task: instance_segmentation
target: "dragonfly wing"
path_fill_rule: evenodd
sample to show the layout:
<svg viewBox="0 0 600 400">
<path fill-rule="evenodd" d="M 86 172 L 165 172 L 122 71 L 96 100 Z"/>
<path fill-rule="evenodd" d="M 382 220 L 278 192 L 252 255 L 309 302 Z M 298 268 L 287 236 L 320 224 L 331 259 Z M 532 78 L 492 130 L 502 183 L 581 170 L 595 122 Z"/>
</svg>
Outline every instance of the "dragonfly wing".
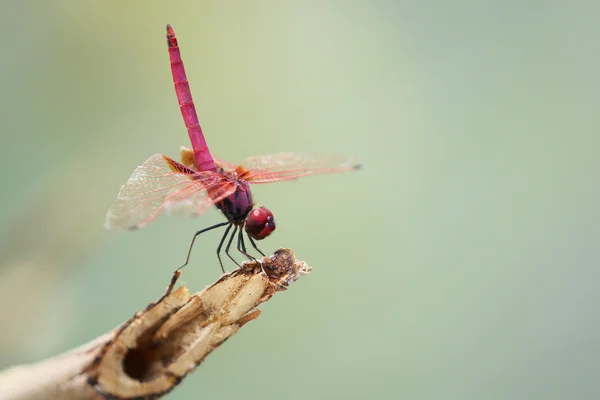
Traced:
<svg viewBox="0 0 600 400">
<path fill-rule="evenodd" d="M 219 184 L 204 187 L 200 190 L 188 195 L 186 190 L 181 191 L 175 198 L 170 198 L 168 203 L 166 204 L 165 209 L 169 215 L 186 216 L 197 216 L 203 213 L 208 208 L 215 203 L 220 201 L 234 193 L 236 189 L 236 184 L 221 177 Z M 204 171 L 213 174 L 215 174 L 211 171 Z M 197 174 L 202 174 L 205 172 L 201 172 Z"/>
<path fill-rule="evenodd" d="M 236 166 L 233 164 L 223 160 L 217 158 L 213 156 L 213 158 L 217 166 L 222 168 L 226 170 L 231 170 L 235 169 Z"/>
<path fill-rule="evenodd" d="M 161 154 L 156 154 L 147 159 L 143 164 L 136 168 L 130 178 L 121 188 L 114 203 L 107 212 L 105 223 L 105 227 L 109 229 L 133 229 L 142 227 L 167 210 L 176 208 L 179 214 L 198 214 L 202 212 L 215 202 L 227 196 L 235 191 L 235 184 L 217 173 L 210 171 L 196 172 L 173 160 Z"/>
<path fill-rule="evenodd" d="M 242 162 L 238 168 L 240 178 L 248 181 L 252 183 L 267 183 L 285 180 L 289 180 L 309 175 L 349 171 L 359 169 L 361 165 L 357 163 L 354 159 L 344 156 L 322 156 L 309 154 L 291 153 L 280 153 L 275 155 L 251 157 Z"/>
</svg>

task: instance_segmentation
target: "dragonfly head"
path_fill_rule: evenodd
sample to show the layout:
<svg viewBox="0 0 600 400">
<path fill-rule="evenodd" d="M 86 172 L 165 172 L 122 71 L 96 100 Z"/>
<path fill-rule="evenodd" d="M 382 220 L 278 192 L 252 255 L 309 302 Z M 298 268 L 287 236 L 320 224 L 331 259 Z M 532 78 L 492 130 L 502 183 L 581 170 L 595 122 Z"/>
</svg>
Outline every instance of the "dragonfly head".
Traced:
<svg viewBox="0 0 600 400">
<path fill-rule="evenodd" d="M 268 209 L 264 207 L 260 207 L 252 210 L 247 216 L 245 220 L 245 229 L 247 233 L 252 239 L 261 240 L 270 235 L 275 229 L 275 221 L 272 212 Z"/>
</svg>

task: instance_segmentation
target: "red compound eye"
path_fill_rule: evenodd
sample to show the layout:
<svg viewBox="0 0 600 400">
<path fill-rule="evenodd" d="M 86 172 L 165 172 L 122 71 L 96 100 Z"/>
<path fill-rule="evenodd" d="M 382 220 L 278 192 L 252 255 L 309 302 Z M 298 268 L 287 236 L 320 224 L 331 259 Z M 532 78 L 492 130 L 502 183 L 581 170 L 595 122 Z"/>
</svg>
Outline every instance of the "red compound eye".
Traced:
<svg viewBox="0 0 600 400">
<path fill-rule="evenodd" d="M 275 229 L 275 223 L 273 215 L 270 210 L 264 207 L 260 207 L 252 210 L 245 219 L 245 229 L 247 233 L 252 239 L 260 240 L 270 235 Z"/>
</svg>

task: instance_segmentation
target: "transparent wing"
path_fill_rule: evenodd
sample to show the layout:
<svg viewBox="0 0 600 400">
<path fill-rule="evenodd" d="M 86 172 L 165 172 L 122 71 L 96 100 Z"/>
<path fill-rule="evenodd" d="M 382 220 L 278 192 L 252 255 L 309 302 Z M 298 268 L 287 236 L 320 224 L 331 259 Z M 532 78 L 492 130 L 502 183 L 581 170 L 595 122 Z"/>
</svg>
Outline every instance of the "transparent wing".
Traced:
<svg viewBox="0 0 600 400">
<path fill-rule="evenodd" d="M 227 171 L 234 170 L 236 166 L 236 165 L 233 164 L 223 160 L 217 158 L 213 156 L 213 158 L 217 166 L 222 168 L 226 170 Z"/>
<path fill-rule="evenodd" d="M 295 179 L 304 176 L 316 174 L 331 173 L 349 171 L 360 168 L 360 165 L 354 159 L 344 156 L 333 155 L 327 156 L 322 156 L 309 154 L 289 153 L 280 153 L 275 155 L 250 157 L 241 163 L 237 170 L 240 178 L 248 181 L 252 183 L 268 183 L 278 181 Z"/>
<path fill-rule="evenodd" d="M 212 171 L 195 172 L 181 164 L 161 154 L 156 154 L 147 159 L 143 164 L 136 168 L 130 178 L 121 188 L 114 203 L 107 212 L 105 223 L 106 229 L 133 229 L 142 227 L 167 210 L 173 209 L 178 214 L 200 214 L 217 201 L 221 200 L 235 191 L 235 183 Z"/>
</svg>

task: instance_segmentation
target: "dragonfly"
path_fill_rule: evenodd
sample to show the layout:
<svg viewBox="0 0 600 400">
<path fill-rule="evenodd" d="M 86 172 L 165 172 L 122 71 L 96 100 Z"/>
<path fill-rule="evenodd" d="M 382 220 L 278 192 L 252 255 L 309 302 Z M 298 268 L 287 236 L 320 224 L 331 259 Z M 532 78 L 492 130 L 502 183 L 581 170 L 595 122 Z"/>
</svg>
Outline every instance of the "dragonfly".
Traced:
<svg viewBox="0 0 600 400">
<path fill-rule="evenodd" d="M 133 230 L 143 227 L 165 212 L 183 215 L 200 215 L 214 205 L 222 212 L 226 220 L 195 232 L 184 264 L 177 269 L 176 273 L 188 264 L 195 241 L 203 233 L 222 227 L 226 227 L 217 248 L 217 255 L 223 274 L 225 270 L 221 256 L 221 250 L 226 241 L 225 253 L 236 265 L 241 266 L 229 252 L 235 239 L 237 250 L 246 258 L 256 260 L 248 252 L 245 244 L 244 231 L 253 248 L 264 257 L 263 253 L 254 242 L 268 237 L 276 228 L 275 220 L 271 211 L 264 206 L 256 207 L 250 188 L 254 184 L 262 184 L 294 179 L 308 175 L 350 171 L 360 168 L 353 158 L 342 156 L 320 156 L 296 153 L 281 153 L 272 155 L 251 157 L 236 165 L 217 159 L 211 155 L 199 122 L 180 52 L 177 39 L 171 26 L 167 25 L 167 41 L 174 86 L 180 109 L 193 148 L 180 147 L 180 163 L 163 154 L 152 155 L 142 165 L 138 166 L 119 191 L 116 199 L 107 212 L 105 223 L 106 229 L 124 229 Z"/>
</svg>

